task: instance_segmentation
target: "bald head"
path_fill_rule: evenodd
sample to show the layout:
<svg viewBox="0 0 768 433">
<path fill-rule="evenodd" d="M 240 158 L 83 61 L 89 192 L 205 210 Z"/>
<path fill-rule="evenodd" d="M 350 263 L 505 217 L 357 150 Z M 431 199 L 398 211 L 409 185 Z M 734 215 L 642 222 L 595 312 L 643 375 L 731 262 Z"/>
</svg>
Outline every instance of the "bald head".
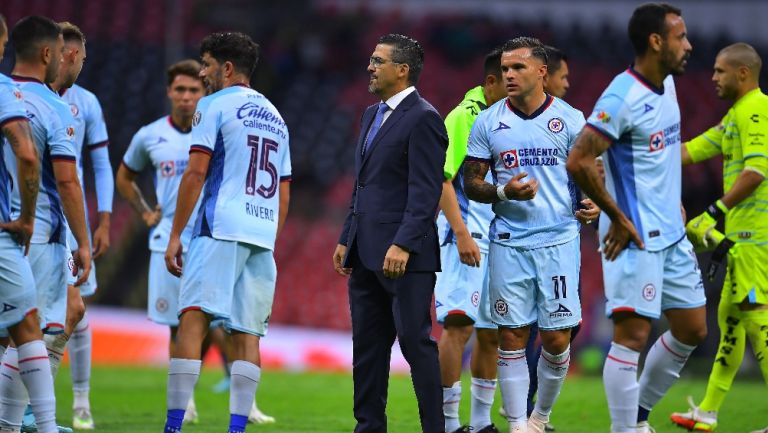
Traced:
<svg viewBox="0 0 768 433">
<path fill-rule="evenodd" d="M 758 81 L 762 63 L 761 58 L 754 48 L 750 45 L 745 43 L 735 43 L 724 48 L 718 53 L 718 57 L 721 57 L 723 61 L 736 68 L 747 68 L 754 79 Z"/>
</svg>

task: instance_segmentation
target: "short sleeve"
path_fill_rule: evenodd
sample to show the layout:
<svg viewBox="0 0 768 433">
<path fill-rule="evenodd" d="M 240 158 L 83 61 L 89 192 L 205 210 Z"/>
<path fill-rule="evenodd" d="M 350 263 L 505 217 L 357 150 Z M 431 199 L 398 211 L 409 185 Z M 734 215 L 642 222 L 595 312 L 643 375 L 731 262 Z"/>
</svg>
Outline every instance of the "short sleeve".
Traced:
<svg viewBox="0 0 768 433">
<path fill-rule="evenodd" d="M 286 138 L 283 145 L 283 152 L 281 153 L 280 170 L 280 181 L 291 181 L 292 175 L 292 167 L 291 162 L 289 140 L 289 135 L 286 129 Z"/>
<path fill-rule="evenodd" d="M 629 129 L 631 125 L 628 124 L 629 115 L 629 109 L 624 100 L 617 95 L 612 93 L 607 93 L 602 95 L 595 105 L 593 112 L 587 120 L 586 124 L 612 141 L 616 141 L 623 133 Z"/>
<path fill-rule="evenodd" d="M 193 117 L 191 136 L 191 143 L 190 152 L 195 151 L 205 152 L 209 155 L 213 153 L 220 125 L 220 112 L 215 109 L 215 105 L 212 98 L 209 96 L 201 99 L 198 103 L 197 110 Z"/>
<path fill-rule="evenodd" d="M 479 115 L 470 132 L 467 144 L 467 158 L 471 159 L 484 161 L 489 163 L 492 162 L 493 156 L 490 144 L 487 130 L 484 119 L 488 116 L 484 115 L 489 112 L 487 110 Z"/>
<path fill-rule="evenodd" d="M 23 94 L 19 88 L 13 82 L 0 82 L 0 127 L 13 120 L 27 120 L 27 113 L 24 104 Z"/>
<path fill-rule="evenodd" d="M 568 140 L 569 138 L 568 147 L 569 151 L 575 143 L 577 138 L 581 131 L 584 127 L 586 123 L 585 117 L 581 111 L 574 109 L 571 125 L 568 125 Z"/>
<path fill-rule="evenodd" d="M 142 128 L 134 135 L 123 158 L 123 164 L 130 170 L 134 172 L 141 172 L 150 160 L 146 147 L 145 132 L 144 128 Z"/>
<path fill-rule="evenodd" d="M 759 107 L 759 109 L 745 110 L 740 114 L 739 125 L 739 134 L 742 146 L 744 162 L 744 169 L 754 171 L 760 173 L 764 178 L 768 173 L 768 115 L 766 115 L 766 107 Z"/>
<path fill-rule="evenodd" d="M 727 115 L 719 124 L 713 127 L 691 140 L 685 143 L 686 148 L 694 163 L 705 160 L 722 153 L 722 139 L 724 134 L 726 122 L 729 120 Z"/>
<path fill-rule="evenodd" d="M 456 175 L 467 154 L 468 141 L 471 129 L 476 116 L 471 113 L 467 107 L 460 105 L 450 112 L 445 119 L 445 125 L 448 135 L 448 147 L 446 153 L 446 161 L 444 167 L 444 176 L 446 180 L 453 179 Z"/>
<path fill-rule="evenodd" d="M 89 148 L 103 146 L 108 144 L 108 135 L 105 121 L 101 105 L 95 95 L 89 95 L 91 96 L 86 117 L 85 145 Z"/>
<path fill-rule="evenodd" d="M 51 113 L 47 130 L 48 140 L 48 144 L 50 151 L 51 159 L 56 160 L 66 160 L 76 162 L 75 141 L 75 122 L 67 105 L 66 109 L 59 109 Z"/>
</svg>

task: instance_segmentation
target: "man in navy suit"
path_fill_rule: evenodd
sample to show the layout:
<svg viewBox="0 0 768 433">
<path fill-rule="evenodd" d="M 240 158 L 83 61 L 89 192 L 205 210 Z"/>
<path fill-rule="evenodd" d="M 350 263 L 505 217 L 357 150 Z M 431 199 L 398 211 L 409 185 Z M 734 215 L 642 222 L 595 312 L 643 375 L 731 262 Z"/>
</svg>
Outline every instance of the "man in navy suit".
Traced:
<svg viewBox="0 0 768 433">
<path fill-rule="evenodd" d="M 391 349 L 396 337 L 410 367 L 423 433 L 444 432 L 441 383 L 436 342 L 430 337 L 431 322 L 430 312 L 436 272 L 440 270 L 439 247 L 434 219 L 442 189 L 443 169 L 448 141 L 443 121 L 437 112 L 414 88 L 422 68 L 424 53 L 419 43 L 406 36 L 391 34 L 382 37 L 374 50 L 367 69 L 370 75 L 369 91 L 381 98 L 381 102 L 368 108 L 362 117 L 361 130 L 355 151 L 356 178 L 349 211 L 333 258 L 335 270 L 342 275 L 349 275 L 349 296 L 353 333 L 354 414 L 357 421 L 355 433 L 385 433 L 387 429 L 385 412 Z"/>
</svg>

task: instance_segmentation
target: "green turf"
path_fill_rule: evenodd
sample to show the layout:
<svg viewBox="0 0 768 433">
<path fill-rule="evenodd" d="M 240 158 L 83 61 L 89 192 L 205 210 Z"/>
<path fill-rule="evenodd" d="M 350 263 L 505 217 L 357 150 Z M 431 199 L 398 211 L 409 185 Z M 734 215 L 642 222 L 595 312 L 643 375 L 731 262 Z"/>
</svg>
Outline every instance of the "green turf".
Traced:
<svg viewBox="0 0 768 433">
<path fill-rule="evenodd" d="M 248 426 L 248 432 L 286 433 L 311 432 L 352 432 L 354 421 L 351 413 L 352 397 L 352 382 L 349 374 L 322 374 L 288 373 L 265 371 L 258 391 L 259 405 L 265 412 L 277 418 L 277 424 L 265 426 Z M 166 371 L 161 369 L 99 368 L 93 370 L 91 402 L 98 433 L 161 432 L 164 424 Z M 568 379 L 552 416 L 552 422 L 560 433 L 608 432 L 609 423 L 603 389 L 598 377 L 573 377 Z M 768 425 L 768 403 L 765 384 L 759 380 L 736 382 L 721 411 L 719 433 L 744 433 Z M 221 377 L 219 370 L 204 370 L 197 389 L 196 398 L 200 419 L 199 425 L 185 427 L 184 433 L 224 433 L 228 424 L 228 394 L 214 394 L 209 390 Z M 418 414 L 411 384 L 408 376 L 395 376 L 391 379 L 388 412 L 390 433 L 419 432 Z M 705 388 L 704 380 L 681 380 L 659 404 L 651 415 L 651 423 L 658 433 L 685 431 L 676 428 L 667 419 L 671 411 L 685 409 L 685 396 L 691 394 L 700 400 Z M 71 422 L 71 398 L 69 372 L 63 368 L 57 379 L 59 420 L 66 426 Z M 493 412 L 494 420 L 503 433 L 504 422 L 497 413 L 500 397 L 497 397 Z M 466 397 L 462 402 L 461 420 L 468 419 L 469 402 Z M 464 389 L 468 391 L 469 386 L 465 377 Z"/>
</svg>

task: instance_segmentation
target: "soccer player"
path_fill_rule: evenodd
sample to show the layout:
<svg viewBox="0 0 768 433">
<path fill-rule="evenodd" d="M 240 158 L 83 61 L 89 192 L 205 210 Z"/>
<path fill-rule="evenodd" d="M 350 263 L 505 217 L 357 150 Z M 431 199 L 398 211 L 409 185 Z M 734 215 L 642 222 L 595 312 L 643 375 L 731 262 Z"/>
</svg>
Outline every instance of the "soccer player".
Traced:
<svg viewBox="0 0 768 433">
<path fill-rule="evenodd" d="M 584 123 L 583 114 L 563 101 L 545 93 L 543 87 L 547 58 L 544 46 L 536 38 L 520 37 L 508 41 L 502 48 L 501 66 L 508 97 L 479 114 L 470 135 L 464 170 L 464 185 L 470 200 L 493 204 L 495 216 L 490 229 L 490 300 L 493 306 L 491 316 L 499 328 L 498 373 L 502 396 L 511 432 L 543 432 L 566 375 L 570 359 L 569 345 L 571 328 L 580 322 L 581 309 L 577 290 L 580 265 L 579 224 L 575 216 L 575 199 L 565 166 L 566 157 Z M 530 324 L 535 322 L 540 326 L 543 349 L 538 366 L 539 390 L 535 408 L 529 419 L 526 415 L 526 398 L 529 380 L 525 350 Z M 490 166 L 494 173 L 495 185 L 485 180 Z"/>
<path fill-rule="evenodd" d="M 0 405 L 0 431 L 18 431 L 27 398 L 33 403 L 32 409 L 38 420 L 38 431 L 42 433 L 57 433 L 55 418 L 55 399 L 51 371 L 38 317 L 36 305 L 35 281 L 29 263 L 25 257 L 35 225 L 36 204 L 40 181 L 39 161 L 33 141 L 21 90 L 7 76 L 0 74 L 0 160 L 0 257 L 0 267 L 3 277 L 0 283 L 0 296 L 3 306 L 0 316 L 0 355 L 3 364 L 0 385 L 3 401 Z M 4 17 L 0 14 L 0 61 L 9 35 Z M 18 190 L 20 208 L 16 220 L 11 217 L 11 189 Z M 15 166 L 17 183 L 12 184 L 10 175 L 6 168 L 7 164 Z M 16 346 L 6 348 L 9 334 Z"/>
<path fill-rule="evenodd" d="M 287 126 L 278 111 L 266 97 L 248 86 L 250 76 L 258 60 L 259 46 L 243 33 L 212 33 L 202 41 L 200 51 L 203 65 L 200 74 L 208 96 L 200 100 L 193 118 L 189 162 L 182 178 L 165 260 L 169 272 L 181 278 L 177 343 L 169 368 L 166 433 L 179 432 L 186 406 L 200 371 L 201 344 L 212 319 L 222 319 L 226 328 L 231 332 L 235 355 L 231 372 L 229 433 L 243 433 L 260 378 L 259 340 L 266 334 L 274 294 L 276 270 L 273 254 L 275 240 L 287 216 L 291 169 Z M 181 236 L 204 186 L 204 191 L 186 261 L 181 260 L 183 249 Z"/>
<path fill-rule="evenodd" d="M 547 73 L 544 79 L 544 88 L 545 92 L 558 98 L 563 99 L 570 87 L 568 78 L 569 72 L 566 54 L 560 49 L 550 46 L 546 46 L 548 59 L 547 66 Z"/>
<path fill-rule="evenodd" d="M 467 142 L 470 130 L 480 112 L 506 96 L 500 65 L 501 51 L 497 49 L 485 56 L 483 84 L 468 91 L 463 100 L 445 119 L 449 141 L 444 172 L 445 178 L 437 223 L 441 245 L 441 272 L 437 274 L 435 293 L 437 319 L 444 327 L 438 346 L 443 389 L 443 408 L 446 432 L 460 432 L 469 431 L 467 427 L 460 427 L 459 408 L 461 393 L 461 370 L 463 350 L 474 328 L 477 332 L 477 342 L 473 349 L 471 364 L 472 375 L 470 428 L 479 433 L 499 432 L 491 422 L 490 413 L 496 389 L 496 350 L 498 345 L 497 326 L 492 322 L 488 297 L 488 267 L 489 227 L 494 215 L 490 205 L 469 201 L 464 190 L 461 166 L 467 153 Z"/>
<path fill-rule="evenodd" d="M 150 256 L 148 290 L 148 316 L 151 321 L 170 327 L 169 355 L 174 356 L 178 322 L 177 317 L 180 280 L 169 273 L 165 268 L 164 253 L 168 243 L 182 174 L 188 163 L 193 116 L 198 102 L 203 95 L 203 82 L 198 76 L 201 66 L 197 61 L 189 59 L 178 62 L 170 66 L 167 71 L 167 93 L 172 112 L 141 128 L 134 136 L 118 169 L 116 183 L 118 191 L 132 206 L 150 229 L 149 242 Z M 135 181 L 137 175 L 148 166 L 152 167 L 157 205 L 151 209 Z M 186 407 L 185 422 L 197 422 L 198 416 L 193 396 Z M 194 223 L 190 220 L 180 235 L 184 251 L 188 249 Z"/>
<path fill-rule="evenodd" d="M 607 314 L 614 322 L 613 340 L 602 371 L 611 420 L 611 431 L 616 433 L 649 432 L 648 413 L 675 381 L 690 354 L 706 336 L 705 293 L 691 243 L 686 239 L 681 212 L 680 117 L 673 76 L 683 73 L 692 49 L 680 9 L 663 3 L 647 3 L 636 8 L 629 22 L 629 35 L 636 54 L 634 65 L 617 76 L 603 93 L 569 157 L 568 170 L 582 189 L 603 210 L 599 227 L 602 240 L 602 258 Z M 658 318 L 663 311 L 672 329 L 661 335 L 650 349 L 638 384 L 637 363 L 651 331 L 651 320 Z M 600 179 L 594 159 L 602 153 L 605 160 L 605 183 Z"/>
<path fill-rule="evenodd" d="M 29 260 L 36 282 L 39 313 L 44 320 L 44 338 L 48 350 L 51 374 L 55 376 L 69 336 L 64 330 L 68 284 L 80 285 L 88 278 L 91 263 L 89 242 L 85 224 L 83 198 L 75 167 L 74 141 L 75 125 L 68 106 L 47 86 L 57 78 L 64 46 L 60 27 L 48 18 L 33 16 L 20 20 L 10 34 L 17 53 L 13 76 L 23 93 L 34 140 L 41 163 L 40 190 L 35 217 L 35 229 L 30 242 Z M 10 413 L 6 419 L 13 425 L 20 419 L 26 405 L 25 399 L 14 399 L 6 406 Z M 67 222 L 79 244 L 74 261 L 66 245 Z M 12 381 L 2 392 L 7 399 L 20 395 L 23 385 Z M 20 209 L 21 198 L 18 190 L 14 189 L 10 209 Z M 19 185 L 14 165 L 5 164 L 15 185 Z M 10 149 L 5 149 L 5 161 L 11 160 Z M 76 266 L 82 270 L 75 282 L 73 276 L 77 273 Z"/>
<path fill-rule="evenodd" d="M 83 151 L 84 145 L 88 148 L 94 174 L 98 208 L 99 224 L 92 236 L 93 260 L 102 255 L 109 246 L 109 231 L 114 185 L 113 174 L 109 158 L 107 129 L 99 102 L 93 93 L 75 84 L 80 73 L 86 56 L 84 35 L 78 27 L 67 21 L 60 24 L 64 41 L 64 52 L 58 79 L 50 85 L 68 103 L 75 121 L 75 152 L 77 159 L 76 163 L 79 181 L 84 187 L 83 166 Z M 90 410 L 89 392 L 91 361 L 91 347 L 92 337 L 82 298 L 93 295 L 97 289 L 95 264 L 92 264 L 91 272 L 87 281 L 78 288 L 68 286 L 68 311 L 65 329 L 72 336 L 69 342 L 70 362 L 70 369 L 74 394 L 73 405 L 73 426 L 77 429 L 94 429 L 94 424 Z M 67 243 L 71 249 L 76 249 L 77 243 L 70 231 Z M 86 203 L 85 208 L 86 224 L 88 224 Z"/>
<path fill-rule="evenodd" d="M 758 86 L 762 60 L 754 48 L 743 42 L 722 48 L 715 60 L 713 78 L 719 98 L 733 101 L 733 105 L 719 124 L 682 146 L 682 164 L 697 163 L 722 154 L 724 159 L 723 197 L 714 203 L 702 214 L 691 220 L 686 227 L 688 235 L 695 244 L 713 247 L 719 243 L 718 250 L 728 251 L 727 270 L 718 310 L 718 322 L 721 333 L 721 339 L 704 399 L 697 407 L 689 397 L 690 411 L 683 413 L 675 413 L 670 417 L 674 423 L 690 430 L 710 432 L 717 427 L 717 414 L 743 359 L 747 338 L 749 338 L 765 379 L 768 383 L 768 245 L 768 183 L 764 182 L 768 168 L 768 98 Z M 725 237 L 715 229 L 716 222 L 725 219 Z"/>
</svg>

